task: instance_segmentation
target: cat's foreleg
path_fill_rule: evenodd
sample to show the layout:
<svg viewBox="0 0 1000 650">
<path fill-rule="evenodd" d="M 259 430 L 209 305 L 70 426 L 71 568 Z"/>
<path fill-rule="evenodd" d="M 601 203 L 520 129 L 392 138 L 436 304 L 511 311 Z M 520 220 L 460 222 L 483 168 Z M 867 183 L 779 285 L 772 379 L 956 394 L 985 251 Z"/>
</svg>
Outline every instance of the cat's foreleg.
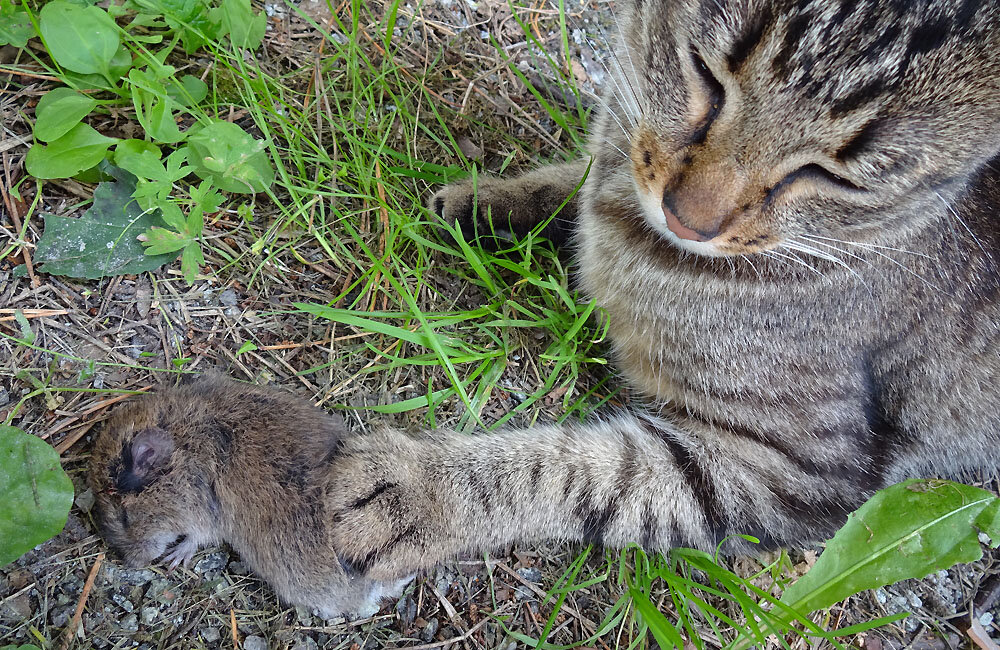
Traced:
<svg viewBox="0 0 1000 650">
<path fill-rule="evenodd" d="M 549 165 L 513 178 L 478 176 L 475 181 L 468 179 L 450 184 L 434 194 L 428 202 L 428 208 L 450 225 L 457 223 L 466 239 L 478 237 L 482 243 L 500 245 L 506 240 L 522 238 L 538 225 L 549 220 L 539 233 L 558 246 L 564 244 L 574 233 L 578 209 L 577 195 L 590 163 L 588 159 L 570 163 Z"/>
<path fill-rule="evenodd" d="M 727 444 L 725 432 L 684 430 L 670 421 L 639 414 L 624 414 L 599 421 L 475 435 L 439 431 L 426 438 L 413 438 L 392 430 L 355 439 L 335 462 L 335 478 L 327 491 L 338 555 L 356 571 L 381 580 L 405 575 L 460 554 L 493 550 L 514 543 L 532 543 L 551 539 L 586 541 L 617 548 L 633 542 L 656 551 L 682 545 L 710 549 L 730 534 L 747 533 L 763 537 L 770 547 L 821 538 L 835 530 L 866 497 L 865 479 L 856 476 L 859 458 L 844 460 L 842 466 L 804 468 L 794 464 L 776 447 L 743 439 L 738 445 Z M 738 539 L 729 551 L 750 546 Z"/>
</svg>

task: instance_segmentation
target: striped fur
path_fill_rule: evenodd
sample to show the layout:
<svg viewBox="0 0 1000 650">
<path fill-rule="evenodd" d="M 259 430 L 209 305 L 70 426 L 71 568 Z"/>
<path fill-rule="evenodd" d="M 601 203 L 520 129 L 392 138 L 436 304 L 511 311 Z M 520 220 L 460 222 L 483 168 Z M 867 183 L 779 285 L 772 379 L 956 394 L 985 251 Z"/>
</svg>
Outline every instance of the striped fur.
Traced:
<svg viewBox="0 0 1000 650">
<path fill-rule="evenodd" d="M 478 197 L 477 214 L 510 215 L 524 229 L 546 217 L 591 169 L 579 196 L 569 203 L 582 288 L 609 312 L 615 356 L 624 375 L 649 398 L 649 414 L 625 413 L 575 426 L 542 427 L 469 437 L 439 431 L 422 440 L 390 432 L 349 442 L 344 476 L 366 478 L 337 488 L 357 496 L 340 510 L 335 534 L 342 553 L 375 578 L 397 576 L 455 554 L 542 539 L 590 540 L 615 547 L 634 541 L 658 550 L 681 544 L 709 548 L 731 533 L 753 533 L 770 545 L 785 545 L 828 536 L 872 491 L 908 476 L 948 475 L 997 466 L 1000 278 L 994 257 L 1000 253 L 1000 3 L 968 0 L 633 0 L 621 16 L 622 34 L 591 144 L 592 159 L 508 181 L 488 179 Z M 430 207 L 449 220 L 471 223 L 472 185 L 458 183 L 432 197 Z M 706 243 L 679 238 L 665 225 L 663 206 L 675 208 L 688 227 L 717 235 Z M 517 200 L 537 190 L 554 193 L 544 200 Z"/>
<path fill-rule="evenodd" d="M 648 411 L 611 415 L 585 422 L 467 436 L 439 429 L 415 437 L 391 430 L 344 440 L 313 477 L 323 502 L 325 544 L 349 570 L 375 580 L 396 579 L 458 554 L 547 539 L 591 541 L 614 547 L 634 541 L 654 550 L 683 545 L 711 548 L 731 533 L 752 533 L 772 547 L 827 537 L 874 490 L 907 477 L 997 468 L 999 425 L 1000 221 L 1000 1 L 954 0 L 629 0 L 601 116 L 595 120 L 591 160 L 532 172 L 523 178 L 449 186 L 431 198 L 430 208 L 472 230 L 475 216 L 510 217 L 510 233 L 523 233 L 565 202 L 557 232 L 572 231 L 582 287 L 610 314 L 612 343 L 620 370 L 649 400 Z M 667 222 L 667 209 L 701 239 L 677 236 Z M 580 194 L 570 198 L 590 165 Z M 737 539 L 726 550 L 747 547 Z"/>
</svg>

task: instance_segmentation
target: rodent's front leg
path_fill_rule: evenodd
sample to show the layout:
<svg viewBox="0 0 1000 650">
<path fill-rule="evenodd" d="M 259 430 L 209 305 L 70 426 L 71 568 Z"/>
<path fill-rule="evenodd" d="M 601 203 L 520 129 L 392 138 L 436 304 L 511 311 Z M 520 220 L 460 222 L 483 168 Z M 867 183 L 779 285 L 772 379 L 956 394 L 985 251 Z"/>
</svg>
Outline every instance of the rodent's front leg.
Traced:
<svg viewBox="0 0 1000 650">
<path fill-rule="evenodd" d="M 172 550 L 164 557 L 164 561 L 168 563 L 169 570 L 173 570 L 179 565 L 187 566 L 201 545 L 195 537 L 188 535 L 174 546 Z"/>
</svg>

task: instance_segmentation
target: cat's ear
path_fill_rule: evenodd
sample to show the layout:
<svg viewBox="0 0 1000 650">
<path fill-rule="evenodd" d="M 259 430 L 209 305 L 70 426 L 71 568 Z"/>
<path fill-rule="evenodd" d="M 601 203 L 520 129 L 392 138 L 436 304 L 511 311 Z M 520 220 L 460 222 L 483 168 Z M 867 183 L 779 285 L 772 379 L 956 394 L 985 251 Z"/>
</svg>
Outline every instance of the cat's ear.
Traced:
<svg viewBox="0 0 1000 650">
<path fill-rule="evenodd" d="M 158 427 L 150 427 L 138 431 L 129 443 L 123 448 L 121 458 L 112 466 L 112 479 L 118 491 L 128 493 L 137 493 L 148 485 L 165 470 L 174 449 L 174 440 L 170 433 Z"/>
</svg>

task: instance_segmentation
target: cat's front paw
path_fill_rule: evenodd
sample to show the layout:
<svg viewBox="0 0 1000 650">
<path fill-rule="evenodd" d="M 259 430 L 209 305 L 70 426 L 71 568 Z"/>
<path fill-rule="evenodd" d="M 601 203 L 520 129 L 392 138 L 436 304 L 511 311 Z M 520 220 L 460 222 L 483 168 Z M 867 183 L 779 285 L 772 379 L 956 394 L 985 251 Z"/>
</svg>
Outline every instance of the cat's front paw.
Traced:
<svg viewBox="0 0 1000 650">
<path fill-rule="evenodd" d="M 449 505 L 446 486 L 434 483 L 427 470 L 429 459 L 424 444 L 393 431 L 358 438 L 348 446 L 332 468 L 332 483 L 327 492 L 330 498 L 331 530 L 334 548 L 348 574 L 384 581 L 396 580 L 432 566 L 449 555 L 448 533 L 456 515 Z"/>
<path fill-rule="evenodd" d="M 466 241 L 476 241 L 485 248 L 496 249 L 502 247 L 523 233 L 515 233 L 516 227 L 512 222 L 510 208 L 502 198 L 503 193 L 495 192 L 493 186 L 497 182 L 481 178 L 475 186 L 471 180 L 459 181 L 448 185 L 431 196 L 427 207 L 434 213 L 448 226 L 456 226 Z"/>
</svg>

